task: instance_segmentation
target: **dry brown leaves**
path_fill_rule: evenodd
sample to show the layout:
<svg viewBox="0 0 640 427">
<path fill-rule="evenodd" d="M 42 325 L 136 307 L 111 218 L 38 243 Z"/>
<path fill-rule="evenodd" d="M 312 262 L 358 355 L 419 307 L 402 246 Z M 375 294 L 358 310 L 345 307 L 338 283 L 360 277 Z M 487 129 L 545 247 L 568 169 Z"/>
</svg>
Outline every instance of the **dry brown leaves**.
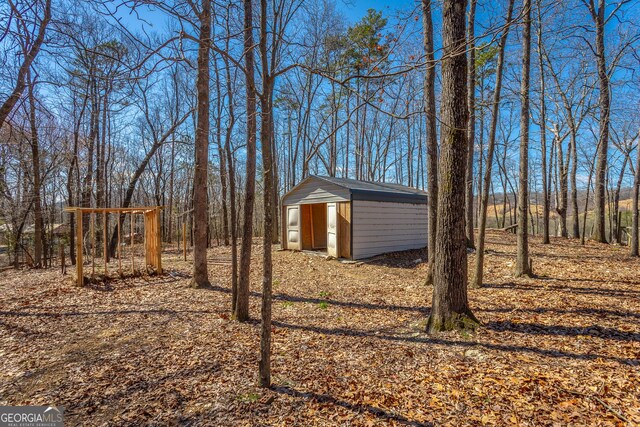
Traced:
<svg viewBox="0 0 640 427">
<path fill-rule="evenodd" d="M 470 291 L 471 306 L 484 325 L 475 335 L 453 333 L 431 336 L 422 333 L 432 290 L 423 285 L 426 269 L 424 254 L 416 251 L 365 264 L 345 264 L 299 253 L 274 252 L 274 390 L 265 391 L 256 388 L 259 323 L 240 324 L 229 319 L 229 269 L 227 248 L 212 249 L 210 268 L 215 290 L 194 290 L 188 287 L 189 264 L 181 261 L 178 251 L 166 253 L 164 263 L 170 273 L 161 277 L 131 278 L 78 290 L 54 271 L 3 272 L 0 278 L 0 404 L 54 404 L 66 406 L 68 425 L 415 425 L 559 425 L 620 425 L 640 423 L 640 261 L 628 258 L 624 248 L 557 240 L 548 247 L 533 239 L 534 280 L 512 278 L 515 244 L 512 234 L 490 233 L 485 288 Z M 260 269 L 254 268 L 251 313 L 258 318 Z M 254 247 L 254 265 L 260 264 L 260 248 Z"/>
</svg>

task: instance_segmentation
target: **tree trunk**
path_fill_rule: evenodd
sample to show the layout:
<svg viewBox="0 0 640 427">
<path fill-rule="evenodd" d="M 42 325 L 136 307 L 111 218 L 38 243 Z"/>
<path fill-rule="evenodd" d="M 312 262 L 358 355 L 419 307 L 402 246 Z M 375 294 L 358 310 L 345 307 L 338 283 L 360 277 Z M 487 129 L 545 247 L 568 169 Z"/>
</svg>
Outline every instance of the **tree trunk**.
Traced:
<svg viewBox="0 0 640 427">
<path fill-rule="evenodd" d="M 523 9 L 524 17 L 522 37 L 523 49 L 521 90 L 520 143 L 519 187 L 518 198 L 518 218 L 517 241 L 516 276 L 529 276 L 532 274 L 529 257 L 528 248 L 528 204 L 529 206 L 528 175 L 529 121 L 529 101 L 530 65 L 531 37 L 531 0 L 524 0 Z"/>
<path fill-rule="evenodd" d="M 466 77 L 467 71 L 465 18 L 466 0 L 444 0 L 442 13 L 443 19 L 442 33 L 443 41 L 441 121 L 442 125 L 439 169 L 440 189 L 438 196 L 437 225 L 435 248 L 434 285 L 431 314 L 427 324 L 427 330 L 431 333 L 447 330 L 475 328 L 477 322 L 469 307 L 467 293 L 467 255 L 464 214 L 467 148 L 467 129 L 468 119 Z"/>
<path fill-rule="evenodd" d="M 89 77 L 90 81 L 89 88 L 91 107 L 89 121 L 89 130 L 87 150 L 87 166 L 86 173 L 83 179 L 82 187 L 81 207 L 91 207 L 91 198 L 93 190 L 94 149 L 97 136 L 97 119 L 99 112 L 97 98 L 95 76 L 91 75 Z M 89 220 L 91 215 L 83 215 L 83 230 L 89 230 Z"/>
<path fill-rule="evenodd" d="M 171 153 L 169 179 L 169 189 L 168 214 L 168 229 L 167 242 L 171 244 L 173 240 L 174 218 L 174 193 L 175 171 L 175 137 L 171 144 Z"/>
<path fill-rule="evenodd" d="M 554 124 L 554 145 L 556 145 L 557 152 L 556 159 L 559 187 L 556 192 L 556 211 L 559 217 L 560 227 L 560 237 L 568 237 L 567 224 L 568 175 L 568 163 L 570 159 L 570 150 L 567 156 L 567 162 L 565 159 L 563 152 L 562 143 L 557 124 Z"/>
<path fill-rule="evenodd" d="M 426 282 L 427 286 L 433 284 L 433 268 L 435 260 L 435 251 L 437 216 L 438 190 L 438 151 L 436 105 L 435 96 L 435 79 L 436 75 L 434 55 L 433 26 L 431 4 L 431 0 L 422 0 L 424 35 L 424 45 L 427 64 L 425 75 L 424 86 L 426 125 L 427 168 L 428 190 L 428 269 Z"/>
<path fill-rule="evenodd" d="M 196 85 L 197 95 L 197 124 L 195 140 L 195 158 L 193 206 L 194 228 L 194 250 L 193 254 L 194 264 L 192 287 L 201 288 L 210 286 L 208 275 L 207 260 L 208 190 L 208 165 L 209 121 L 209 45 L 211 38 L 211 1 L 203 0 L 199 18 L 200 22 L 200 28 L 198 54 L 198 72 Z"/>
<path fill-rule="evenodd" d="M 79 197 L 74 197 L 74 193 L 79 196 L 80 186 L 80 175 L 78 163 L 79 153 L 80 130 L 82 123 L 88 100 L 88 91 L 83 94 L 82 105 L 77 117 L 74 116 L 73 145 L 73 156 L 70 165 L 68 169 L 67 184 L 68 200 L 69 206 L 74 206 Z M 69 213 L 70 240 L 69 243 L 70 257 L 72 265 L 76 264 L 75 242 L 76 234 L 75 213 Z M 73 185 L 74 177 L 76 182 L 75 189 Z M 74 112 L 76 107 L 74 98 Z"/>
<path fill-rule="evenodd" d="M 510 0 L 509 3 L 507 17 L 504 30 L 499 43 L 499 49 L 496 70 L 496 83 L 492 107 L 492 114 L 489 132 L 489 137 L 487 151 L 487 163 L 483 179 L 483 190 L 480 210 L 478 243 L 477 247 L 476 256 L 475 273 L 473 287 L 481 287 L 483 283 L 483 266 L 488 203 L 489 199 L 489 191 L 492 184 L 492 170 L 496 138 L 497 126 L 499 117 L 504 60 L 505 48 L 511 24 L 514 4 L 514 0 Z M 498 224 L 497 213 L 496 215 L 496 227 Z M 506 199 L 506 191 L 502 196 Z M 495 195 L 494 197 L 494 208 L 495 206 Z M 503 209 L 503 219 L 505 214 Z"/>
<path fill-rule="evenodd" d="M 226 75 L 226 82 L 228 121 L 225 136 L 224 151 L 227 159 L 229 191 L 230 205 L 230 215 L 231 253 L 232 257 L 231 262 L 231 269 L 232 303 L 231 307 L 233 312 L 236 306 L 238 286 L 238 265 L 237 242 L 238 224 L 236 197 L 235 164 L 232 151 L 231 142 L 232 135 L 235 124 L 235 117 L 233 91 L 232 85 L 230 65 L 228 59 L 224 56 Z M 229 39 L 226 40 L 228 50 Z"/>
<path fill-rule="evenodd" d="M 217 59 L 214 58 L 214 70 L 216 86 L 216 132 L 215 137 L 219 160 L 219 167 L 221 190 L 222 224 L 224 229 L 222 229 L 224 245 L 229 247 L 229 223 L 227 201 L 227 181 L 228 173 L 226 165 L 226 159 L 222 144 L 222 94 L 220 82 L 220 76 Z"/>
<path fill-rule="evenodd" d="M 632 210 L 632 225 L 630 247 L 630 255 L 635 257 L 639 256 L 639 207 L 640 185 L 640 131 L 639 133 L 638 144 L 636 148 L 636 164 L 633 187 Z"/>
<path fill-rule="evenodd" d="M 546 128 L 546 95 L 545 74 L 543 56 L 543 30 L 541 6 L 541 0 L 538 0 L 537 4 L 538 24 L 538 53 L 540 80 L 540 133 L 542 178 L 543 208 L 542 222 L 543 228 L 543 244 L 550 244 L 550 232 L 549 228 L 550 218 L 550 200 L 549 182 L 547 178 L 547 151 Z"/>
<path fill-rule="evenodd" d="M 580 238 L 579 215 L 578 200 L 577 177 L 577 140 L 575 126 L 572 118 L 572 132 L 570 141 L 571 145 L 571 153 L 572 157 L 570 170 L 571 192 L 570 197 L 571 201 L 573 222 L 572 227 L 572 238 Z"/>
<path fill-rule="evenodd" d="M 474 33 L 476 6 L 477 0 L 471 0 L 469 9 L 467 39 L 467 48 L 469 52 L 467 83 L 468 95 L 467 93 L 469 115 L 468 124 L 468 146 L 466 170 L 467 177 L 466 182 L 465 208 L 466 220 L 466 234 L 468 247 L 475 248 L 474 225 L 474 214 L 473 210 L 474 204 L 473 186 L 474 174 L 474 156 L 475 124 L 475 89 L 476 79 L 475 56 L 475 31 Z"/>
<path fill-rule="evenodd" d="M 273 222 L 274 162 L 272 150 L 272 106 L 273 80 L 270 74 L 268 57 L 267 24 L 267 0 L 260 0 L 260 7 L 261 11 L 260 18 L 260 36 L 259 45 L 262 68 L 262 81 L 263 93 L 261 97 L 261 125 L 260 134 L 262 153 L 264 189 L 263 201 L 264 215 L 263 250 L 263 269 L 262 292 L 260 353 L 259 368 L 259 387 L 271 387 L 271 370 L 270 366 L 271 354 L 272 281 L 272 246 Z"/>
<path fill-rule="evenodd" d="M 44 242 L 43 235 L 44 236 L 41 194 L 41 177 L 40 156 L 38 130 L 36 120 L 36 102 L 34 92 L 35 79 L 31 79 L 31 72 L 27 71 L 28 85 L 29 111 L 30 134 L 29 139 L 32 157 L 32 170 L 33 185 L 32 190 L 34 217 L 34 256 L 33 254 L 34 267 L 38 268 L 42 267 L 42 258 Z"/>
<path fill-rule="evenodd" d="M 598 5 L 596 10 L 592 10 L 592 15 L 596 29 L 596 57 L 599 87 L 599 105 L 600 109 L 599 130 L 599 140 L 597 152 L 597 161 L 595 177 L 595 227 L 592 239 L 598 242 L 607 243 L 605 228 L 605 177 L 607 166 L 608 143 L 609 137 L 610 105 L 609 80 L 606 63 L 605 40 L 605 0 L 598 0 Z"/>
<path fill-rule="evenodd" d="M 619 206 L 620 194 L 625 172 L 628 160 L 628 156 L 625 156 L 621 167 L 616 185 L 613 196 L 613 212 L 612 217 L 613 221 L 612 234 L 612 242 L 615 243 L 620 244 L 620 217 Z"/>
<path fill-rule="evenodd" d="M 249 298 L 251 251 L 253 228 L 253 215 L 255 195 L 256 151 L 256 95 L 254 71 L 254 60 L 253 15 L 252 0 L 244 0 L 244 37 L 246 85 L 246 114 L 247 118 L 246 151 L 246 175 L 244 209 L 244 219 L 237 298 L 233 316 L 237 321 L 247 321 L 249 317 Z"/>
<path fill-rule="evenodd" d="M 273 113 L 273 97 L 271 94 L 269 102 L 270 102 L 269 108 L 271 112 L 269 117 L 270 119 L 269 127 L 270 131 L 271 151 L 271 156 L 273 163 L 272 171 L 271 172 L 273 185 L 272 190 L 272 243 L 275 244 L 279 243 L 280 239 L 279 226 L 279 192 L 278 159 L 278 153 L 277 149 L 278 145 L 276 142 L 275 133 L 275 129 Z"/>
</svg>

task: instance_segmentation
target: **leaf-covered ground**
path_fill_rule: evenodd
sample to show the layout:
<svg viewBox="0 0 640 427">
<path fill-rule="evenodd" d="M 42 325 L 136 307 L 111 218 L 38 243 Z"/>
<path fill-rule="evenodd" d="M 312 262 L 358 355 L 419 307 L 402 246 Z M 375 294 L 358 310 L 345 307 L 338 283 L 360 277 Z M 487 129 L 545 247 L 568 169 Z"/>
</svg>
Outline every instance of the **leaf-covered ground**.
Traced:
<svg viewBox="0 0 640 427">
<path fill-rule="evenodd" d="M 624 248 L 557 240 L 547 247 L 534 238 L 531 250 L 537 279 L 513 279 L 515 241 L 511 233 L 489 233 L 486 288 L 470 291 L 471 307 L 484 326 L 475 334 L 448 333 L 432 336 L 422 333 L 432 290 L 423 285 L 426 269 L 424 254 L 416 251 L 360 264 L 346 264 L 302 253 L 274 252 L 274 390 L 264 391 L 256 387 L 260 323 L 240 324 L 229 319 L 229 250 L 223 247 L 211 250 L 210 275 L 214 290 L 194 290 L 188 287 L 190 268 L 175 251 L 163 256 L 168 275 L 120 280 L 78 289 L 56 271 L 9 271 L 0 275 L 0 404 L 54 404 L 66 406 L 67 425 L 289 425 L 312 426 L 337 425 L 525 425 L 640 425 L 640 261 L 628 258 Z M 256 245 L 252 281 L 251 314 L 259 318 L 260 250 Z"/>
</svg>

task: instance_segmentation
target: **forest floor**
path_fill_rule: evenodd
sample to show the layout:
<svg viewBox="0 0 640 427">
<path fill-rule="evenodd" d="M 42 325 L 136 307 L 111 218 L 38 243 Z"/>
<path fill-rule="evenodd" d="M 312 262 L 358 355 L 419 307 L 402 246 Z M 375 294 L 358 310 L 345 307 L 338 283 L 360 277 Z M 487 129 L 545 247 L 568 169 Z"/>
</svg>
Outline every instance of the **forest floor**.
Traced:
<svg viewBox="0 0 640 427">
<path fill-rule="evenodd" d="M 223 426 L 297 425 L 302 426 L 461 425 L 640 425 L 640 260 L 628 258 L 626 248 L 558 239 L 546 246 L 533 237 L 531 251 L 536 278 L 513 279 L 515 237 L 503 232 L 489 232 L 485 288 L 469 290 L 471 308 L 484 325 L 475 333 L 445 333 L 433 336 L 423 332 L 433 290 L 423 284 L 426 273 L 423 251 L 413 251 L 377 259 L 371 262 L 347 264 L 302 253 L 274 252 L 273 389 L 266 391 L 256 388 L 260 322 L 240 323 L 230 320 L 229 249 L 222 247 L 210 250 L 212 290 L 194 290 L 189 287 L 190 264 L 183 262 L 177 249 L 163 255 L 167 275 L 121 279 L 77 289 L 56 270 L 11 271 L 0 274 L 0 405 L 65 405 L 67 425 L 182 425 Z M 252 275 L 251 315 L 259 319 L 261 249 L 255 245 Z"/>
</svg>

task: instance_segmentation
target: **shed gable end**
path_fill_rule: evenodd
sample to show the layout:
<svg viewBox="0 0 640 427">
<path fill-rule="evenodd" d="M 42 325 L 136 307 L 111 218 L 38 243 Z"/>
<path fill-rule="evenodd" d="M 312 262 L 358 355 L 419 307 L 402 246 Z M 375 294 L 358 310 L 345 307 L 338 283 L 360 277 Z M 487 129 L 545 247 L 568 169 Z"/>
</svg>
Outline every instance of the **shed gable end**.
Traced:
<svg viewBox="0 0 640 427">
<path fill-rule="evenodd" d="M 282 203 L 284 205 L 308 204 L 321 203 L 350 201 L 350 191 L 346 188 L 341 187 L 335 184 L 312 177 L 300 183 L 283 198 Z"/>
</svg>

